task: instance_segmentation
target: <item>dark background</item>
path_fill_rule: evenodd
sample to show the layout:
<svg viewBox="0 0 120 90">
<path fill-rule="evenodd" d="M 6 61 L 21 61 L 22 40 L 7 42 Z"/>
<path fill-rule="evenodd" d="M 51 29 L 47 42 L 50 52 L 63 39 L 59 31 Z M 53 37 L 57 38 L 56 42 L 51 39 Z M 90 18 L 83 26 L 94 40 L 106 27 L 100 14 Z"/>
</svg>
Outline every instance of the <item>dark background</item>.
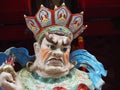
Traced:
<svg viewBox="0 0 120 90">
<path fill-rule="evenodd" d="M 30 15 L 34 15 L 39 7 L 41 2 L 42 3 L 49 8 L 53 8 L 55 4 L 60 5 L 63 1 L 66 3 L 67 7 L 69 7 L 73 14 L 74 13 L 84 11 L 84 24 L 88 24 L 88 27 L 84 32 L 82 35 L 84 39 L 84 43 L 85 47 L 91 54 L 95 55 L 98 60 L 102 63 L 104 64 L 105 68 L 108 72 L 108 74 L 106 78 L 103 77 L 106 83 L 103 87 L 103 90 L 119 90 L 120 84 L 120 69 L 119 71 L 120 65 L 119 61 L 120 59 L 120 10 L 120 0 L 30 0 L 0 0 L 0 51 L 3 52 L 8 48 L 11 47 L 24 47 L 28 49 L 30 53 L 30 55 L 34 54 L 33 47 L 33 42 L 35 42 L 33 35 L 27 28 L 24 19 L 23 14 Z M 77 45 L 77 40 L 72 44 Z"/>
</svg>

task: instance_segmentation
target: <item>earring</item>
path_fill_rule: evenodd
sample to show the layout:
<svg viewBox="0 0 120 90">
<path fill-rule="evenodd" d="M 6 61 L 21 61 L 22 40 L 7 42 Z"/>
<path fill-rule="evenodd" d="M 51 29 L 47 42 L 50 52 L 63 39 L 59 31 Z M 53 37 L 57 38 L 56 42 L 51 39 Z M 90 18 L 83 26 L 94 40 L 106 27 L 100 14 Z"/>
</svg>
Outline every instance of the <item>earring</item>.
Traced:
<svg viewBox="0 0 120 90">
<path fill-rule="evenodd" d="M 30 71 L 30 66 L 33 65 L 33 62 L 27 62 L 26 67 L 27 70 Z"/>
</svg>

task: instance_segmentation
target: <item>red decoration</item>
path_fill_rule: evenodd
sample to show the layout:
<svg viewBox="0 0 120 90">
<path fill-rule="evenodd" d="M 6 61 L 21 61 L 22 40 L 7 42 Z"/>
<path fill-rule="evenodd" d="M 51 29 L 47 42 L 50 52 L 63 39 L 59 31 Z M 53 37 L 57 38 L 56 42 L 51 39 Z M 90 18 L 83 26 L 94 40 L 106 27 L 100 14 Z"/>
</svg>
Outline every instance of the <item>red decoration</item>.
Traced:
<svg viewBox="0 0 120 90">
<path fill-rule="evenodd" d="M 6 63 L 12 66 L 16 65 L 14 63 L 15 59 L 14 55 L 10 55 L 12 56 L 8 56 L 10 57 L 8 58 Z"/>
<path fill-rule="evenodd" d="M 85 72 L 89 72 L 85 67 L 81 67 L 81 70 Z"/>
<path fill-rule="evenodd" d="M 84 41 L 82 36 L 80 36 L 79 35 L 78 40 L 79 49 L 84 49 Z"/>
<path fill-rule="evenodd" d="M 51 90 L 68 90 L 66 88 L 62 87 L 55 87 Z"/>
<path fill-rule="evenodd" d="M 80 84 L 77 89 L 78 90 L 91 90 L 88 88 L 89 87 L 84 84 Z"/>
</svg>

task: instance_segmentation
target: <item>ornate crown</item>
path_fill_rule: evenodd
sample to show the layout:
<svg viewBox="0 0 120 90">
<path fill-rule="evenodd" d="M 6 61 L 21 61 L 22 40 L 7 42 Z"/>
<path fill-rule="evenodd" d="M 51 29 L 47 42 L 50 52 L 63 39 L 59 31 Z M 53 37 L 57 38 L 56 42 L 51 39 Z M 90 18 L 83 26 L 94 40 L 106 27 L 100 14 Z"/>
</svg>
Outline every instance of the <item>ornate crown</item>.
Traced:
<svg viewBox="0 0 120 90">
<path fill-rule="evenodd" d="M 42 5 L 41 6 L 39 10 L 38 11 L 35 16 L 31 17 L 33 16 L 28 16 L 24 15 L 25 20 L 28 28 L 32 31 L 35 36 L 35 37 L 37 40 L 41 38 L 45 33 L 46 32 L 57 30 L 61 30 L 67 34 L 68 35 L 73 37 L 74 40 L 77 37 L 86 29 L 87 25 L 84 26 L 83 23 L 83 12 L 75 14 L 72 14 L 68 8 L 66 7 L 64 3 L 59 7 L 55 6 L 54 10 L 52 10 L 47 8 Z"/>
</svg>

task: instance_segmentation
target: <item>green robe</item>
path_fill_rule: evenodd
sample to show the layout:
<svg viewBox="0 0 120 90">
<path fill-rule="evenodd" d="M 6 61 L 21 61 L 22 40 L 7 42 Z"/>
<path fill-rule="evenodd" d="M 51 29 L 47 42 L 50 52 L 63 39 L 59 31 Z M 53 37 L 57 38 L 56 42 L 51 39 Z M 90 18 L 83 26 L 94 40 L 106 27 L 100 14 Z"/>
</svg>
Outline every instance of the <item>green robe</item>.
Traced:
<svg viewBox="0 0 120 90">
<path fill-rule="evenodd" d="M 61 87 L 66 88 L 66 90 L 79 90 L 77 89 L 80 84 L 82 83 L 86 85 L 91 89 L 89 90 L 94 90 L 94 86 L 92 85 L 92 81 L 89 79 L 88 74 L 79 70 L 74 68 L 68 75 L 58 78 L 45 78 L 38 76 L 37 75 L 35 72 L 32 72 L 32 73 L 28 71 L 25 68 L 21 70 L 18 74 L 20 80 L 24 88 L 24 90 L 53 90 L 53 88 L 58 87 L 62 88 Z"/>
</svg>

